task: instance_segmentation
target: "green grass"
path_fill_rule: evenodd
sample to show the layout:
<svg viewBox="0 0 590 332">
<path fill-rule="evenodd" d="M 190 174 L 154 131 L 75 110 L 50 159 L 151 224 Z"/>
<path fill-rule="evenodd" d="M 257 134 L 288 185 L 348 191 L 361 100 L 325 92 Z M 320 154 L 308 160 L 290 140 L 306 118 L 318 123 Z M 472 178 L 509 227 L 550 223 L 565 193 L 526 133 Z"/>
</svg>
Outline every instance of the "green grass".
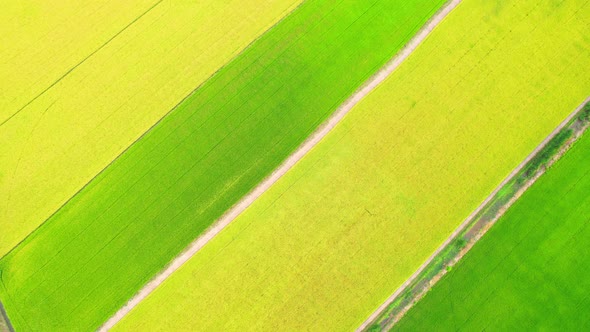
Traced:
<svg viewBox="0 0 590 332">
<path fill-rule="evenodd" d="M 562 146 L 566 141 L 572 137 L 573 131 L 570 129 L 566 129 L 559 132 L 535 157 L 530 160 L 525 169 L 523 169 L 523 179 L 520 181 L 523 181 L 527 178 L 532 176 L 542 167 L 547 164 L 550 160 Z"/>
<path fill-rule="evenodd" d="M 564 157 L 560 160 L 524 194 L 458 264 L 393 328 L 400 331 L 455 330 L 473 331 L 490 330 L 587 330 L 590 326 L 590 319 L 587 314 L 590 309 L 590 280 L 587 273 L 590 269 L 590 258 L 587 253 L 590 242 L 590 135 L 585 134 Z"/>
<path fill-rule="evenodd" d="M 444 0 L 348 1 L 315 0 L 308 1 L 200 88 L 29 237 L 0 262 L 3 286 L 1 296 L 16 330 L 90 330 L 99 326 L 165 265 L 225 211 L 273 170 L 364 81 L 396 53 L 440 6 Z"/>
<path fill-rule="evenodd" d="M 417 269 L 451 233 L 536 146 L 587 97 L 590 86 L 590 47 L 582 47 L 588 44 L 590 4 L 586 1 L 514 0 L 507 1 L 464 0 L 392 75 L 360 103 L 304 158 L 243 213 L 121 321 L 117 331 L 162 330 L 253 331 L 350 331 L 355 329 Z"/>
</svg>

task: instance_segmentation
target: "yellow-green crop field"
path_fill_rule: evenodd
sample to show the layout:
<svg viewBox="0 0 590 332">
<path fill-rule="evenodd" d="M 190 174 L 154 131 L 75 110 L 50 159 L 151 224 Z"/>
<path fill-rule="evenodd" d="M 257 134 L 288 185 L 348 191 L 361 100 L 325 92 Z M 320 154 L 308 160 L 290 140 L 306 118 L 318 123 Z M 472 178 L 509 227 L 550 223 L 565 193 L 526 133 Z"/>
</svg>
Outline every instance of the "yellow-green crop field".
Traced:
<svg viewBox="0 0 590 332">
<path fill-rule="evenodd" d="M 53 213 L 98 173 L 184 98 L 261 34 L 296 7 L 302 0 L 271 0 L 223 1 L 209 0 L 193 2 L 163 1 L 151 3 L 136 1 L 92 1 L 74 6 L 65 0 L 44 5 L 15 3 L 6 6 L 12 9 L 1 13 L 3 34 L 0 51 L 6 62 L 0 67 L 2 96 L 1 101 L 0 120 L 5 120 L 25 105 L 23 109 L 0 126 L 0 258 Z M 98 50 L 32 102 L 26 103 L 61 76 L 84 55 L 92 52 L 93 48 Z M 21 27 L 22 16 L 32 21 Z M 52 17 L 46 22 L 36 17 Z M 36 71 L 44 73 L 41 78 L 36 76 Z M 124 28 L 115 38 L 108 38 Z M 29 39 L 18 39 L 23 34 Z"/>
<path fill-rule="evenodd" d="M 590 92 L 590 0 L 464 0 L 441 22 L 435 19 L 427 25 L 436 27 L 417 49 L 402 49 L 447 0 L 205 0 L 195 1 L 145 0 L 23 1 L 9 0 L 0 5 L 0 330 L 33 331 L 83 331 L 109 327 L 122 316 L 113 330 L 126 331 L 277 331 L 345 331 L 357 328 L 416 271 L 494 189 Z M 224 229 L 216 222 L 283 163 L 306 154 L 271 186 L 248 207 Z M 398 52 L 411 55 L 379 85 L 364 85 L 362 99 L 342 120 L 329 117 L 346 101 L 360 101 L 359 89 Z M 200 241 L 206 242 L 179 270 L 168 268 L 171 260 Z M 296 149 L 312 135 L 324 138 L 308 153 Z M 325 137 L 316 130 L 328 119 L 337 124 Z M 210 239 L 210 230 L 222 229 Z M 495 248 L 493 236 L 486 245 Z"/>
<path fill-rule="evenodd" d="M 563 157 L 556 162 L 497 222 L 493 227 L 465 256 L 451 271 L 447 274 L 393 327 L 393 331 L 427 331 L 435 329 L 439 331 L 587 331 L 590 327 L 590 318 L 587 314 L 590 307 L 588 271 L 590 267 L 590 258 L 587 254 L 590 240 L 590 195 L 590 136 L 584 134 Z M 586 105 L 583 117 L 587 120 L 590 113 L 590 105 Z"/>
<path fill-rule="evenodd" d="M 248 47 L 192 93 L 21 243 L 0 260 L 0 296 L 15 329 L 46 330 L 95 330 L 121 308 L 176 256 L 288 157 L 332 112 L 406 44 L 440 7 L 445 0 L 371 0 L 334 2 L 330 0 L 306 1 Z"/>
<path fill-rule="evenodd" d="M 36 1 L 8 0 L 2 2 L 0 13 L 0 58 L 2 62 L 0 69 L 0 92 L 0 124 L 4 122 L 23 108 L 45 90 L 99 49 L 115 36 L 123 32 L 130 23 L 141 18 L 144 14 L 152 9 L 159 1 L 155 0 L 105 1 Z"/>
<path fill-rule="evenodd" d="M 590 3 L 585 1 L 517 0 L 494 2 L 483 0 L 464 0 L 398 70 L 360 104 L 311 152 L 248 209 L 123 319 L 116 330 L 312 330 L 319 331 L 352 330 L 362 323 L 389 295 L 393 293 L 494 188 L 519 163 L 585 98 L 590 90 Z"/>
</svg>

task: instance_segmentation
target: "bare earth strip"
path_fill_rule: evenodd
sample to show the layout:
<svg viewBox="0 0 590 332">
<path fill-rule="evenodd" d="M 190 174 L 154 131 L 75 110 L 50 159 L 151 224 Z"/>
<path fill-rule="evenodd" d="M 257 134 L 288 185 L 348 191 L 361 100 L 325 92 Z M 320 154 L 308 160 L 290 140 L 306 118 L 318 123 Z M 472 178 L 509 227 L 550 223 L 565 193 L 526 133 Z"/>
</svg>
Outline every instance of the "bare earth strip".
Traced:
<svg viewBox="0 0 590 332">
<path fill-rule="evenodd" d="M 421 44 L 441 21 L 459 4 L 462 0 L 451 0 L 439 10 L 408 44 L 391 60 L 338 108 L 330 118 L 322 125 L 287 159 L 268 177 L 220 218 L 209 230 L 199 237 L 180 255 L 175 258 L 166 268 L 147 284 L 106 322 L 98 331 L 108 331 L 162 283 L 177 270 L 244 211 L 288 171 L 331 131 L 346 115 L 352 108 L 381 83 Z"/>
<path fill-rule="evenodd" d="M 459 235 L 488 204 L 505 185 L 515 178 L 532 159 L 563 129 L 577 116 L 585 105 L 590 102 L 590 97 L 589 97 L 579 106 L 550 133 L 495 189 L 455 230 L 425 262 L 416 270 L 412 276 L 408 279 L 356 330 L 357 332 L 364 331 L 375 322 L 391 303 L 411 285 L 420 275 L 427 266 Z M 543 169 L 533 176 L 501 209 L 492 221 L 488 223 L 478 236 L 463 249 L 457 257 L 453 260 L 451 265 L 455 264 L 458 260 L 466 254 L 481 237 L 508 209 L 542 174 L 545 174 Z M 404 308 L 400 314 L 396 316 L 393 322 L 386 327 L 386 331 L 405 314 L 413 305 L 418 299 L 427 293 L 429 289 L 433 287 L 446 271 L 443 269 L 429 284 L 428 288 L 422 292 L 413 300 L 411 304 Z M 557 155 L 553 157 L 548 166 L 549 166 L 564 154 L 572 143 L 565 146 Z M 582 134 L 579 133 L 575 136 L 574 141 Z"/>
<path fill-rule="evenodd" d="M 1 302 L 0 305 L 0 332 L 14 332 L 14 330 L 10 322 L 2 304 Z"/>
</svg>

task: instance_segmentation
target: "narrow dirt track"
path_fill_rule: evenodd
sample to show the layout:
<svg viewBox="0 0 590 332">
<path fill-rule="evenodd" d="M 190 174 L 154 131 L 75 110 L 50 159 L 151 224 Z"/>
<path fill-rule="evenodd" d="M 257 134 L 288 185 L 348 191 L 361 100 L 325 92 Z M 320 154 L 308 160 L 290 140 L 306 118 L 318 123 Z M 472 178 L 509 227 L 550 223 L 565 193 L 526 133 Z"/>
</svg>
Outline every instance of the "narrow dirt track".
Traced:
<svg viewBox="0 0 590 332">
<path fill-rule="evenodd" d="M 590 96 L 571 113 L 511 172 L 481 204 L 471 213 L 421 266 L 372 314 L 356 331 L 358 332 L 366 330 L 397 297 L 406 289 L 439 254 L 443 250 L 465 229 L 483 208 L 485 208 L 498 192 L 522 170 L 529 162 L 533 158 L 546 146 L 548 142 L 558 134 L 581 110 L 587 103 L 590 103 Z M 529 188 L 533 185 L 536 181 L 544 172 L 539 173 L 522 188 L 517 193 L 503 208 L 504 212 Z M 490 227 L 502 216 L 503 212 L 495 218 Z M 563 151 L 558 155 L 558 159 L 564 153 Z M 429 288 L 433 287 L 435 283 L 429 286 Z M 472 247 L 476 241 L 470 244 Z M 409 310 L 410 308 L 405 309 L 405 311 Z"/>
<path fill-rule="evenodd" d="M 0 332 L 14 332 L 14 330 L 12 326 L 4 308 L 1 302 L 0 303 Z"/>
<path fill-rule="evenodd" d="M 335 111 L 333 115 L 323 124 L 291 155 L 269 176 L 221 217 L 213 226 L 191 243 L 187 249 L 173 260 L 169 265 L 147 284 L 106 322 L 97 330 L 102 332 L 109 330 L 171 275 L 177 270 L 210 241 L 213 237 L 219 233 L 285 174 L 333 129 L 346 115 L 357 104 L 389 76 L 427 37 L 442 20 L 459 4 L 462 0 L 453 0 L 445 4 L 409 42 L 399 53 L 374 75 Z"/>
</svg>

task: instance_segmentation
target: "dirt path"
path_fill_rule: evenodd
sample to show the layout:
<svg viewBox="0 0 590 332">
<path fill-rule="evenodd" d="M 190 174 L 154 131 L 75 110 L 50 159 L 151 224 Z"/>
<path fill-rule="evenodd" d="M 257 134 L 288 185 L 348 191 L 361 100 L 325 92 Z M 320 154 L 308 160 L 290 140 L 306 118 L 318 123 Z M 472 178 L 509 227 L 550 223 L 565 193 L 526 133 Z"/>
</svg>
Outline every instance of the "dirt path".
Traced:
<svg viewBox="0 0 590 332">
<path fill-rule="evenodd" d="M 185 251 L 174 259 L 169 265 L 147 284 L 106 322 L 98 331 L 108 331 L 163 282 L 202 248 L 216 235 L 221 231 L 268 189 L 301 159 L 333 129 L 345 116 L 351 109 L 389 76 L 426 38 L 441 21 L 459 4 L 462 0 L 451 0 L 436 14 L 428 22 L 410 41 L 402 50 L 337 109 L 329 119 L 321 126 L 291 155 L 268 177 L 242 199 L 225 214 L 210 228 L 193 242 L 189 246 Z"/>
<path fill-rule="evenodd" d="M 14 330 L 11 325 L 2 303 L 0 301 L 0 332 L 14 332 Z"/>
<path fill-rule="evenodd" d="M 358 332 L 366 330 L 381 314 L 422 272 L 438 255 L 446 247 L 467 227 L 478 214 L 486 206 L 504 186 L 520 173 L 520 172 L 547 144 L 554 137 L 575 117 L 586 104 L 590 102 L 590 97 L 588 97 L 539 144 L 500 184 L 455 230 L 423 264 L 410 277 L 356 330 Z M 469 243 L 467 247 L 463 249 L 458 257 L 454 259 L 454 264 L 466 254 L 481 237 L 520 197 L 545 171 L 541 170 L 533 177 L 501 208 L 499 212 L 475 240 Z M 433 281 L 429 284 L 429 288 L 416 297 L 419 298 L 435 285 L 442 275 L 437 275 Z M 567 150 L 570 146 L 567 146 L 552 159 L 551 164 L 561 157 Z M 399 320 L 412 306 L 412 304 L 402 310 L 401 314 L 397 316 L 395 321 Z M 442 274 L 447 272 L 443 269 Z M 416 299 L 411 302 L 416 302 Z"/>
</svg>

